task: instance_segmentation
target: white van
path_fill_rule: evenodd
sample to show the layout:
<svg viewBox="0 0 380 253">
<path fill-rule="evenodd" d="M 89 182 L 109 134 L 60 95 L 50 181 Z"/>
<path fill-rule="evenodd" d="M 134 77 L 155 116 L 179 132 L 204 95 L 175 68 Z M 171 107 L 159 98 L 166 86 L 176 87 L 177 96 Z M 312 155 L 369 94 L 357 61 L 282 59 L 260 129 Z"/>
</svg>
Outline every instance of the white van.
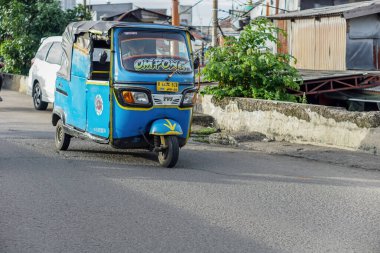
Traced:
<svg viewBox="0 0 380 253">
<path fill-rule="evenodd" d="M 32 61 L 32 65 L 29 71 L 29 77 L 27 90 L 27 94 L 32 96 L 35 109 L 40 110 L 44 110 L 48 107 L 48 103 L 54 103 L 54 98 L 56 75 L 61 65 L 63 51 L 61 46 L 62 38 L 61 36 L 55 36 L 53 37 L 49 37 L 41 40 L 41 44 L 37 52 L 35 57 Z"/>
</svg>

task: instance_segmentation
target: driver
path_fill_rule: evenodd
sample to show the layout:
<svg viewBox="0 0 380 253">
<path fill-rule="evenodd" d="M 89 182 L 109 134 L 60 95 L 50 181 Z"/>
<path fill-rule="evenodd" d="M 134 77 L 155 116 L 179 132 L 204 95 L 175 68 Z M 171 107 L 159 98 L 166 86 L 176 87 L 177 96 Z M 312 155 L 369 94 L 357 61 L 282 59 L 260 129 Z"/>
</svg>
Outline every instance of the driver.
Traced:
<svg viewBox="0 0 380 253">
<path fill-rule="evenodd" d="M 128 57 L 141 55 L 145 54 L 145 44 L 138 40 L 131 40 L 126 42 L 125 41 L 123 50 L 124 52 L 123 57 Z"/>
</svg>

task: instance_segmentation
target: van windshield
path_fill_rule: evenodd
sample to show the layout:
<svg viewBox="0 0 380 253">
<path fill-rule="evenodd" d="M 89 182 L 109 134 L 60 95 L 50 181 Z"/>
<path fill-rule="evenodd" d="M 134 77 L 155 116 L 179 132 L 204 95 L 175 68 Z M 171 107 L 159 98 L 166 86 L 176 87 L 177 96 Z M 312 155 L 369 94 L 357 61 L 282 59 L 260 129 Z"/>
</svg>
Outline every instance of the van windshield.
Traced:
<svg viewBox="0 0 380 253">
<path fill-rule="evenodd" d="M 143 31 L 131 32 L 125 31 L 119 36 L 119 40 L 121 51 L 122 64 L 125 69 L 130 71 L 159 73 L 163 72 L 170 73 L 177 70 L 180 73 L 188 73 L 192 71 L 192 69 L 185 37 L 181 33 L 167 32 L 153 32 Z"/>
</svg>

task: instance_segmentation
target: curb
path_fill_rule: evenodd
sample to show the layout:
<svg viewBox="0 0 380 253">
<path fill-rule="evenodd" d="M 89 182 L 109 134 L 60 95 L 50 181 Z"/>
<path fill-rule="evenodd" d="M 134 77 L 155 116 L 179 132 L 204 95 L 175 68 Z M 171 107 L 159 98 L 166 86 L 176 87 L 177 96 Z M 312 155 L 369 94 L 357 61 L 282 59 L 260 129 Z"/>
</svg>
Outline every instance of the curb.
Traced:
<svg viewBox="0 0 380 253">
<path fill-rule="evenodd" d="M 258 132 L 247 133 L 243 132 L 236 132 L 232 133 L 228 132 L 221 132 L 219 133 L 214 133 L 210 135 L 209 136 L 209 143 L 213 144 L 226 145 L 235 146 L 239 146 L 245 142 L 271 142 L 275 140 L 271 138 L 270 138 L 263 134 Z"/>
</svg>

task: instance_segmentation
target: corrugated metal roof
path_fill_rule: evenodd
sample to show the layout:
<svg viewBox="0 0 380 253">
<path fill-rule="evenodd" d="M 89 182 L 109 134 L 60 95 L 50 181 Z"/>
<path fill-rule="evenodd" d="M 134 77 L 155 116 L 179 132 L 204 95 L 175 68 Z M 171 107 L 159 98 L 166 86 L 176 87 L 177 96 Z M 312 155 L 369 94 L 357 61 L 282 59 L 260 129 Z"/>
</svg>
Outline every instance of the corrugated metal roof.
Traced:
<svg viewBox="0 0 380 253">
<path fill-rule="evenodd" d="M 317 17 L 330 16 L 334 16 L 343 15 L 347 19 L 352 18 L 369 15 L 377 13 L 380 13 L 380 0 L 374 0 L 372 1 L 368 1 L 353 3 L 325 7 L 310 9 L 294 12 L 292 12 L 270 16 L 267 18 L 274 19 L 293 19 L 297 18 L 297 19 Z"/>
<path fill-rule="evenodd" d="M 301 76 L 304 81 L 310 81 L 326 79 L 331 79 L 344 77 L 353 76 L 363 75 L 363 76 L 368 74 L 368 71 L 362 71 L 348 70 L 344 71 L 332 70 L 326 70 L 320 71 L 322 70 L 316 70 L 298 69 L 299 72 Z M 380 72 L 377 72 L 373 71 L 374 74 L 380 74 Z"/>
</svg>

